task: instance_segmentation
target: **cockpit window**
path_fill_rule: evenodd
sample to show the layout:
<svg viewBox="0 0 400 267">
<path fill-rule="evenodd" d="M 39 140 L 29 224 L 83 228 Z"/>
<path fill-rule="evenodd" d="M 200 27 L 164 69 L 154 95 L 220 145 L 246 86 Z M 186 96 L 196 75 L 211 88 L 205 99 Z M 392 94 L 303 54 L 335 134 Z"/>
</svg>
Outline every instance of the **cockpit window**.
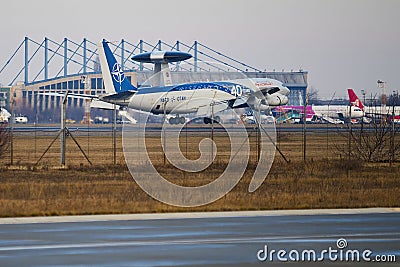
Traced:
<svg viewBox="0 0 400 267">
<path fill-rule="evenodd" d="M 268 90 L 268 94 L 272 95 L 273 94 L 280 91 L 281 90 L 277 87 L 273 87 L 275 88 L 270 88 L 272 89 Z"/>
</svg>

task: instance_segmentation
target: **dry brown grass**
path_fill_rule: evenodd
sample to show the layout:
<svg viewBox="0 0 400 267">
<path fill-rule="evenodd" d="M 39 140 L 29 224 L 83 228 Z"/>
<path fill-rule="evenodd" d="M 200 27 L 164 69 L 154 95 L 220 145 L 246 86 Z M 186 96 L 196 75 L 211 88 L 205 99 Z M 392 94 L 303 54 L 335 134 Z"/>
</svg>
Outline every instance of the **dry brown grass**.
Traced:
<svg viewBox="0 0 400 267">
<path fill-rule="evenodd" d="M 316 134 L 308 136 L 307 156 L 308 162 L 302 162 L 302 138 L 299 133 L 280 135 L 279 144 L 281 149 L 292 162 L 288 165 L 277 155 L 271 171 L 260 188 L 253 193 L 248 193 L 248 186 L 256 165 L 255 138 L 251 137 L 252 154 L 248 168 L 238 185 L 229 193 L 218 201 L 205 206 L 194 208 L 178 208 L 161 203 L 151 198 L 138 187 L 124 163 L 120 136 L 118 139 L 117 166 L 112 166 L 112 141 L 110 136 L 89 137 L 89 156 L 94 165 L 90 166 L 72 141 L 68 138 L 67 153 L 67 165 L 65 169 L 59 169 L 59 141 L 55 143 L 37 167 L 35 163 L 51 141 L 54 136 L 21 136 L 14 139 L 14 166 L 4 167 L 0 170 L 0 216 L 25 216 L 118 213 L 169 212 L 276 209 L 326 208 L 373 207 L 381 206 L 390 207 L 400 206 L 400 164 L 370 163 L 366 164 L 356 161 L 348 161 L 340 158 L 332 145 L 346 145 L 332 133 L 327 144 L 326 135 Z M 214 164 L 203 172 L 190 174 L 177 170 L 169 164 L 164 165 L 159 139 L 149 137 L 148 144 L 154 164 L 161 174 L 175 183 L 190 186 L 207 183 L 219 176 L 225 167 L 229 156 L 225 135 L 217 135 L 215 139 L 221 152 Z M 188 145 L 181 143 L 182 151 L 190 158 L 198 157 L 197 145 L 200 138 L 195 136 L 188 136 Z M 77 138 L 84 150 L 88 149 L 87 137 L 83 136 Z M 1 161 L 3 166 L 10 160 L 6 158 Z"/>
</svg>

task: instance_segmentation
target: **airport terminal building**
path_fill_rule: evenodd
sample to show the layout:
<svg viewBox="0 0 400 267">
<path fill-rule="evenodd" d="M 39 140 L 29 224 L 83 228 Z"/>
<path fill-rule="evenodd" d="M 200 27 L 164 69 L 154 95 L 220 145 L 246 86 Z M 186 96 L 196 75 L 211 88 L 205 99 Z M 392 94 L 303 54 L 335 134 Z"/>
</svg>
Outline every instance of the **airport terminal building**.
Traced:
<svg viewBox="0 0 400 267">
<path fill-rule="evenodd" d="M 80 44 L 65 38 L 62 43 L 58 43 L 46 38 L 41 44 L 26 37 L 16 52 L 24 46 L 25 63 L 22 69 L 25 75 L 24 80 L 17 82 L 22 78 L 17 75 L 11 83 L 11 94 L 16 108 L 25 111 L 30 109 L 39 112 L 50 111 L 61 106 L 61 97 L 55 96 L 43 95 L 39 93 L 60 92 L 68 91 L 72 93 L 98 95 L 105 93 L 104 87 L 99 64 L 96 44 L 85 39 Z M 173 83 L 180 83 L 197 81 L 228 80 L 232 75 L 237 77 L 239 71 L 249 78 L 266 77 L 278 80 L 286 84 L 290 90 L 289 105 L 301 105 L 305 98 L 307 86 L 307 72 L 302 70 L 286 72 L 264 71 L 250 66 L 196 41 L 192 44 L 188 45 L 178 41 L 173 44 L 168 44 L 160 40 L 154 45 L 140 39 L 139 44 L 133 44 L 122 39 L 119 44 L 112 44 L 115 54 L 125 72 L 127 78 L 136 86 L 140 86 L 153 75 L 152 66 L 131 61 L 133 55 L 149 51 L 159 50 L 184 51 L 192 54 L 193 58 L 186 62 L 170 64 Z M 68 98 L 68 107 L 73 108 L 83 109 L 85 105 L 84 99 Z M 42 65 L 38 73 L 31 73 L 31 66 L 40 52 L 45 61 L 37 64 Z M 51 78 L 52 68 L 61 70 Z M 55 62 L 56 57 L 60 58 L 58 66 Z M 36 50 L 32 51 L 31 46 L 37 46 Z M 7 102 L 11 98 L 3 97 Z M 9 102 L 3 104 L 9 106 Z"/>
</svg>

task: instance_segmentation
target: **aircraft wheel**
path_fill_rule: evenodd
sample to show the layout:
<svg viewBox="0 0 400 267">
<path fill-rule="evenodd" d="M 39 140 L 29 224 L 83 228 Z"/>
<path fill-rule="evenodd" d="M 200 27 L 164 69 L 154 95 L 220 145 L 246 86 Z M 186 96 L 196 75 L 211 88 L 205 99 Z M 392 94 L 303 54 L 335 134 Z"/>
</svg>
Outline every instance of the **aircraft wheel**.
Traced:
<svg viewBox="0 0 400 267">
<path fill-rule="evenodd" d="M 176 119 L 174 117 L 170 117 L 172 118 L 169 118 L 169 123 L 172 124 L 176 124 Z"/>
<path fill-rule="evenodd" d="M 182 124 L 186 123 L 185 122 L 185 118 L 183 117 L 179 117 L 178 120 L 179 118 L 179 123 Z"/>
<path fill-rule="evenodd" d="M 206 124 L 210 124 L 211 123 L 211 119 L 207 117 L 204 117 L 204 123 Z"/>
</svg>

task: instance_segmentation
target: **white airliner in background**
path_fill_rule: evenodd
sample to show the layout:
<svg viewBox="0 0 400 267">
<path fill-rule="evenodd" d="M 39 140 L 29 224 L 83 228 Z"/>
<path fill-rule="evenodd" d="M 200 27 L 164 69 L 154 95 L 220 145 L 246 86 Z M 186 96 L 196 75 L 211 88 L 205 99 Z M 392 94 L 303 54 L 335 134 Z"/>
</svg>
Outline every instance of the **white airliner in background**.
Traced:
<svg viewBox="0 0 400 267">
<path fill-rule="evenodd" d="M 336 124 L 341 123 L 350 120 L 350 112 L 351 114 L 351 119 L 360 119 L 365 116 L 364 105 L 355 93 L 353 89 L 349 88 L 348 93 L 351 106 L 347 105 L 324 105 L 320 106 L 314 105 L 306 105 L 306 122 L 312 122 L 315 117 L 321 118 L 327 122 Z M 304 106 L 280 106 L 273 111 L 285 114 L 291 113 L 289 112 L 294 111 L 298 114 L 304 114 Z M 294 117 L 296 120 L 300 118 L 299 116 Z M 286 115 L 287 122 L 290 118 Z"/>
<path fill-rule="evenodd" d="M 174 114 L 178 116 L 169 119 L 171 123 L 185 123 L 185 118 L 178 115 L 182 114 L 196 113 L 197 116 L 204 116 L 204 123 L 211 123 L 211 112 L 217 113 L 228 108 L 237 108 L 250 107 L 259 110 L 268 110 L 272 107 L 287 104 L 288 100 L 289 89 L 281 82 L 273 79 L 264 78 L 246 79 L 240 79 L 228 81 L 204 82 L 197 82 L 173 85 L 148 87 L 135 87 L 129 82 L 120 66 L 117 62 L 109 47 L 107 42 L 103 41 L 99 46 L 99 54 L 102 74 L 107 94 L 96 97 L 98 101 L 102 101 L 128 107 L 137 110 L 159 114 Z M 163 52 L 158 51 L 144 54 L 150 59 L 165 63 L 170 62 L 171 58 L 185 58 L 188 54 L 183 52 L 171 51 Z M 167 73 L 162 73 L 165 77 L 170 77 L 169 68 L 162 68 Z M 171 84 L 170 79 L 167 84 Z"/>
<path fill-rule="evenodd" d="M 326 106 L 328 105 L 318 106 L 311 106 L 316 115 L 322 118 L 327 118 L 344 120 L 353 119 L 358 119 L 363 118 L 365 114 L 364 111 L 364 105 L 355 93 L 353 89 L 349 88 L 348 90 L 349 100 L 351 104 L 350 106 L 348 105 L 345 106 L 341 105 L 334 105 Z"/>
</svg>

